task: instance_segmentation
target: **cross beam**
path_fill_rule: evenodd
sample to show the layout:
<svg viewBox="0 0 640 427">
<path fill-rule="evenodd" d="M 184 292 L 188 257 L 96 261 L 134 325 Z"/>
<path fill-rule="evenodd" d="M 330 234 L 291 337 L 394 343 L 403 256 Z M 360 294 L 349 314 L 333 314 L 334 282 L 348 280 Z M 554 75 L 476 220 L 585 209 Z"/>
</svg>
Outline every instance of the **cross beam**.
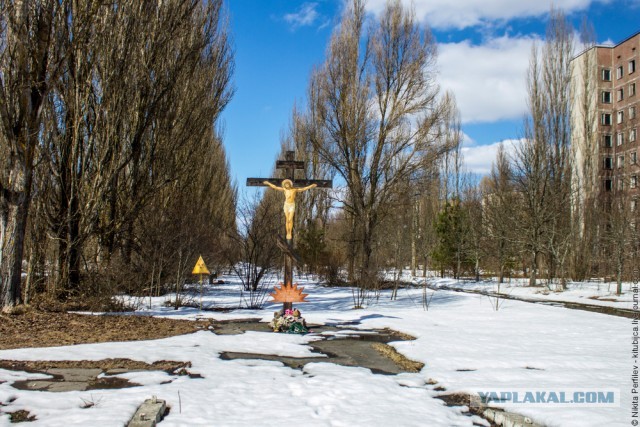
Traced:
<svg viewBox="0 0 640 427">
<path fill-rule="evenodd" d="M 304 187 L 312 184 L 316 184 L 318 188 L 332 188 L 332 180 L 295 179 L 295 170 L 304 170 L 305 165 L 303 161 L 295 161 L 295 151 L 287 151 L 285 154 L 285 160 L 276 160 L 276 169 L 284 170 L 284 178 L 247 178 L 246 185 L 256 187 L 265 187 L 264 181 L 267 181 L 275 185 L 280 185 L 283 179 L 290 179 L 293 183 L 293 187 L 296 188 Z"/>
<path fill-rule="evenodd" d="M 304 187 L 316 183 L 318 188 L 332 188 L 332 180 L 320 180 L 298 179 L 292 180 L 293 184 L 294 183 L 293 187 L 296 188 Z M 281 185 L 283 178 L 247 178 L 246 185 L 256 187 L 263 187 L 267 186 L 262 182 L 267 181 L 275 185 Z"/>
</svg>

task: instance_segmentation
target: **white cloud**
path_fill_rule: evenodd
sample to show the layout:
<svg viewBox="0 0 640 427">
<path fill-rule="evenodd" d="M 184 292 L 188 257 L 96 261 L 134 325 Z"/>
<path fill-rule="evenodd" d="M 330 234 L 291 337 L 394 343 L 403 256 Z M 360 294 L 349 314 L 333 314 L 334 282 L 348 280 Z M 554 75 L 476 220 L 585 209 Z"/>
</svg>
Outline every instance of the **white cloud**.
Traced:
<svg viewBox="0 0 640 427">
<path fill-rule="evenodd" d="M 314 23 L 320 16 L 316 9 L 318 4 L 314 2 L 309 3 L 303 3 L 297 11 L 297 12 L 286 14 L 284 16 L 284 20 L 291 25 L 292 28 L 295 29 L 302 26 L 309 26 L 314 24 Z"/>
<path fill-rule="evenodd" d="M 611 38 L 607 38 L 605 41 L 600 43 L 601 45 L 606 46 L 612 47 L 616 45 L 616 44 Z"/>
<path fill-rule="evenodd" d="M 508 154 L 513 155 L 516 146 L 522 143 L 523 139 L 512 139 L 485 145 L 471 146 L 463 146 L 461 150 L 464 157 L 464 165 L 469 172 L 475 173 L 481 175 L 485 175 L 489 174 L 493 163 L 495 162 L 497 151 L 500 144 L 503 144 Z"/>
<path fill-rule="evenodd" d="M 527 0 L 400 0 L 407 6 L 413 6 L 419 19 L 427 22 L 432 27 L 442 29 L 456 28 L 461 29 L 481 24 L 490 21 L 503 21 L 515 18 L 539 16 L 548 12 L 552 4 L 555 8 L 563 10 L 567 13 L 584 10 L 593 2 L 607 3 L 612 0 L 555 0 L 551 1 Z M 387 0 L 369 0 L 366 5 L 367 10 L 375 14 L 381 13 Z"/>
<path fill-rule="evenodd" d="M 439 44 L 438 66 L 440 73 L 439 80 L 444 90 L 449 90 L 455 95 L 463 123 L 482 122 L 493 122 L 498 120 L 522 118 L 526 111 L 526 75 L 533 38 L 520 38 L 502 37 L 488 40 L 484 45 L 472 45 L 469 41 Z"/>
</svg>

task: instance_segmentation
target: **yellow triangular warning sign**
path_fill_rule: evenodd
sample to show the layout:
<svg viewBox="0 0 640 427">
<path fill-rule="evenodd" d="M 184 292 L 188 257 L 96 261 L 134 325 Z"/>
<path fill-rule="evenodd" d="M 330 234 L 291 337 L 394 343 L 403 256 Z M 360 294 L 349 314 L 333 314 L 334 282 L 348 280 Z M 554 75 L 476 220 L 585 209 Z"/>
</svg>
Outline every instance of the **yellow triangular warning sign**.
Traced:
<svg viewBox="0 0 640 427">
<path fill-rule="evenodd" d="M 203 256 L 200 256 L 192 272 L 192 274 L 210 274 L 210 273 L 202 257 Z"/>
</svg>

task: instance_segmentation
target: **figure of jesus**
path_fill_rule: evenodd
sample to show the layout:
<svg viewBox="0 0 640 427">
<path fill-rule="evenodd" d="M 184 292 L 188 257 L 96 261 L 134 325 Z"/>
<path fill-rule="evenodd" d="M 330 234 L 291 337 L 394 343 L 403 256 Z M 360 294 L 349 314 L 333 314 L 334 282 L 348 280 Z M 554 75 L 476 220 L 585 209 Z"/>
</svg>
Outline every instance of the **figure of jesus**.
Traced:
<svg viewBox="0 0 640 427">
<path fill-rule="evenodd" d="M 283 209 L 284 211 L 286 223 L 286 240 L 292 240 L 293 221 L 295 210 L 295 198 L 297 193 L 305 191 L 317 187 L 317 184 L 312 184 L 306 187 L 298 188 L 294 188 L 292 180 L 286 179 L 282 181 L 281 187 L 274 185 L 267 181 L 262 183 L 276 190 L 284 192 L 285 196 L 285 200 Z"/>
</svg>

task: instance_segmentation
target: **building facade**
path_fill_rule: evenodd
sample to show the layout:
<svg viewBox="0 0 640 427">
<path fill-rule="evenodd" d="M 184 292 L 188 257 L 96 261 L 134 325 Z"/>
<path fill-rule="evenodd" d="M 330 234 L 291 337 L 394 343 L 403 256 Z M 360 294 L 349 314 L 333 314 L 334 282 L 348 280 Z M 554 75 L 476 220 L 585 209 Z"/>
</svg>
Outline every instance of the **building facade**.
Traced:
<svg viewBox="0 0 640 427">
<path fill-rule="evenodd" d="M 640 107 L 640 78 L 640 32 L 613 46 L 595 46 L 583 52 L 572 61 L 572 143 L 575 164 L 574 187 L 579 189 L 579 199 L 583 200 L 593 196 L 600 197 L 622 195 L 630 210 L 635 211 L 638 206 L 640 168 L 638 160 L 639 142 L 638 116 Z"/>
</svg>

